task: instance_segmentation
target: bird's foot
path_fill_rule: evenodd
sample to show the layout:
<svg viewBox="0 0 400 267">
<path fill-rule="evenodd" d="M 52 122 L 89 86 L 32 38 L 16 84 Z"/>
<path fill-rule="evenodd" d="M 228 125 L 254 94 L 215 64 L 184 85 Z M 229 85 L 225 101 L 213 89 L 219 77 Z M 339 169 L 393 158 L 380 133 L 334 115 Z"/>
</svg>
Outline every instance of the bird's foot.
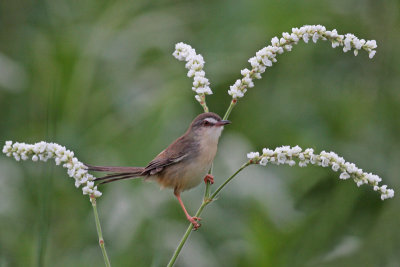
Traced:
<svg viewBox="0 0 400 267">
<path fill-rule="evenodd" d="M 202 225 L 198 222 L 202 219 L 198 217 L 194 217 L 188 216 L 187 218 L 193 225 L 193 229 L 196 230 Z"/>
<path fill-rule="evenodd" d="M 204 179 L 204 181 L 205 183 L 210 182 L 210 184 L 214 184 L 214 179 L 213 175 L 209 174 L 207 174 Z"/>
</svg>

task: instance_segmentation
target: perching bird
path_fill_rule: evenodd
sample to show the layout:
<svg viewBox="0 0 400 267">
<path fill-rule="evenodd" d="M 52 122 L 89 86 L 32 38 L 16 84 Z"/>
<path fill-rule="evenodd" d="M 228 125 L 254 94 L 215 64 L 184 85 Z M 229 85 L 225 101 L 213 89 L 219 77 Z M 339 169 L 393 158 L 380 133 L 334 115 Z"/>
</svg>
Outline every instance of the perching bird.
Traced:
<svg viewBox="0 0 400 267">
<path fill-rule="evenodd" d="M 210 112 L 198 115 L 192 122 L 187 131 L 153 159 L 146 167 L 119 167 L 95 166 L 87 165 L 88 169 L 93 171 L 112 172 L 112 174 L 95 179 L 103 183 L 107 183 L 119 180 L 142 177 L 147 180 L 154 180 L 158 182 L 163 189 L 165 187 L 174 189 L 174 193 L 180 204 L 187 218 L 193 225 L 196 230 L 200 225 L 198 222 L 200 218 L 190 216 L 186 210 L 180 196 L 181 192 L 192 188 L 200 184 L 202 180 L 206 181 L 214 182 L 213 176 L 208 174 L 217 151 L 217 147 L 220 135 L 225 125 L 231 122 L 227 120 L 223 120 L 215 113 Z"/>
</svg>

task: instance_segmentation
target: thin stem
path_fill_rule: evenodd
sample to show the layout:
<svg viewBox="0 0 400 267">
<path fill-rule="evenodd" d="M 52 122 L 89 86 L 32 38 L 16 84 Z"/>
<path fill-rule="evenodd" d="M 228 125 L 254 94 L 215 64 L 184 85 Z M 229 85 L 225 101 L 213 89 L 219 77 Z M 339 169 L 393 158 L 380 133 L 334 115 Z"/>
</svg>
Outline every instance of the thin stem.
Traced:
<svg viewBox="0 0 400 267">
<path fill-rule="evenodd" d="M 203 108 L 205 113 L 209 112 L 208 106 L 207 106 L 206 102 L 206 98 L 205 94 L 200 94 L 199 97 L 200 95 L 200 100 L 199 102 L 200 104 Z"/>
<path fill-rule="evenodd" d="M 99 244 L 101 248 L 104 260 L 106 267 L 110 267 L 111 265 L 105 248 L 105 244 L 102 233 L 101 226 L 97 210 L 96 200 L 95 198 L 91 196 L 91 201 L 94 213 L 97 231 L 97 232 L 99 239 Z"/>
<path fill-rule="evenodd" d="M 232 110 L 236 104 L 237 103 L 237 99 L 232 99 L 232 100 L 223 118 L 223 120 L 227 120 Z"/>
<path fill-rule="evenodd" d="M 244 164 L 231 176 L 220 186 L 218 188 L 211 196 L 212 197 L 207 197 L 206 195 L 201 205 L 197 211 L 195 215 L 195 217 L 199 217 L 206 206 L 213 201 L 218 194 L 234 177 L 246 167 L 250 165 L 252 163 L 249 161 Z M 169 262 L 167 266 L 168 267 L 172 267 L 174 264 L 183 247 L 187 240 L 193 228 L 193 224 L 190 223 L 179 244 Z M 206 188 L 206 192 L 209 185 L 208 183 L 207 183 Z"/>
<path fill-rule="evenodd" d="M 50 226 L 51 209 L 49 205 L 52 194 L 52 187 L 53 167 L 51 167 L 50 170 L 43 170 L 44 182 L 41 187 L 40 198 L 40 204 L 39 229 L 38 248 L 37 252 L 38 256 L 37 261 L 37 265 L 35 265 L 39 267 L 45 265 L 45 258 L 47 249 L 48 237 Z"/>
<path fill-rule="evenodd" d="M 245 168 L 251 164 L 253 164 L 249 161 L 244 164 L 230 177 L 222 184 L 218 187 L 216 191 L 211 195 L 210 199 L 212 200 L 216 199 L 215 198 L 218 194 L 233 178 Z"/>
<path fill-rule="evenodd" d="M 210 195 L 211 185 L 212 184 L 208 181 L 207 180 L 206 185 L 204 196 L 204 201 L 208 200 Z M 213 164 L 212 164 L 210 169 L 208 173 L 211 175 L 212 175 L 213 168 Z"/>
<path fill-rule="evenodd" d="M 209 110 L 206 104 L 204 104 L 203 107 L 205 113 L 209 112 Z"/>
<path fill-rule="evenodd" d="M 175 251 L 168 264 L 167 267 L 172 267 L 174 264 L 178 256 L 181 251 L 191 232 L 193 228 L 193 224 L 191 223 L 190 223 L 178 246 Z M 208 203 L 209 202 L 203 201 L 201 205 L 197 211 L 195 215 L 195 217 L 199 217 L 204 208 Z"/>
</svg>

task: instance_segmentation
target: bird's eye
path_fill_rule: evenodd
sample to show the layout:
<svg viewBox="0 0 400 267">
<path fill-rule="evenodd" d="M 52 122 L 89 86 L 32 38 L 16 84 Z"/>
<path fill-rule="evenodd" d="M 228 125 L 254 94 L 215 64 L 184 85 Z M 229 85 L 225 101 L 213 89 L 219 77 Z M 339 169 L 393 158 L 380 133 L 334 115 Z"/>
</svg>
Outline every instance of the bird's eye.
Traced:
<svg viewBox="0 0 400 267">
<path fill-rule="evenodd" d="M 204 123 L 203 124 L 206 126 L 211 126 L 212 125 L 211 122 L 210 122 L 206 120 L 202 122 Z"/>
</svg>

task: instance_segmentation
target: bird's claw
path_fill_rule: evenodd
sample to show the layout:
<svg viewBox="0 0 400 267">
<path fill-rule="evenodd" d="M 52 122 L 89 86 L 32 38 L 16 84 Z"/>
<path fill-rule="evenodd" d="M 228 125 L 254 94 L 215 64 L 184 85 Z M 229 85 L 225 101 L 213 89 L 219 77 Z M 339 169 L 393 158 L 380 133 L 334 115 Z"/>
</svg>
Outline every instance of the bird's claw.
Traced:
<svg viewBox="0 0 400 267">
<path fill-rule="evenodd" d="M 198 222 L 202 219 L 198 217 L 189 217 L 187 218 L 193 225 L 193 229 L 196 230 L 202 225 Z"/>
<path fill-rule="evenodd" d="M 204 181 L 205 183 L 210 182 L 210 184 L 214 184 L 214 179 L 213 175 L 209 174 L 207 174 L 204 179 Z"/>
</svg>

